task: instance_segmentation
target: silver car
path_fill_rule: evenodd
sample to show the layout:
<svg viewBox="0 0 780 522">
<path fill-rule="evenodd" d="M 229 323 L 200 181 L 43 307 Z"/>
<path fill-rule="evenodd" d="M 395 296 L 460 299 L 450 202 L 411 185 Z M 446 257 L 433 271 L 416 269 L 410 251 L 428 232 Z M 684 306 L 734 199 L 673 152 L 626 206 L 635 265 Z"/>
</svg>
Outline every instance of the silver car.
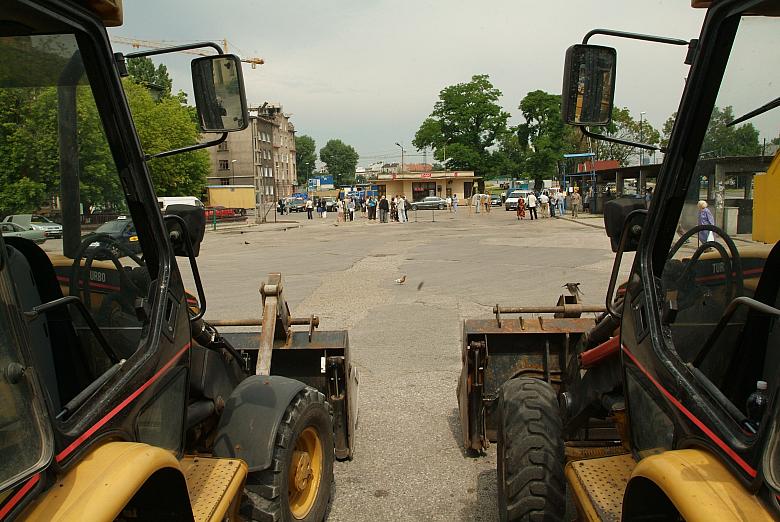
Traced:
<svg viewBox="0 0 780 522">
<path fill-rule="evenodd" d="M 47 238 L 46 232 L 36 229 L 27 229 L 15 223 L 9 222 L 0 222 L 0 231 L 4 237 L 21 237 L 32 241 L 37 244 L 43 243 Z"/>
<path fill-rule="evenodd" d="M 14 223 L 26 229 L 40 230 L 46 232 L 46 237 L 51 238 L 62 238 L 62 225 L 54 222 L 44 216 L 32 214 L 18 214 L 6 216 L 3 221 L 7 223 Z"/>
<path fill-rule="evenodd" d="M 435 196 L 428 196 L 419 201 L 413 202 L 411 204 L 411 210 L 414 211 L 420 209 L 420 210 L 427 209 L 437 209 L 442 210 L 447 207 L 447 203 L 445 199 Z"/>
</svg>

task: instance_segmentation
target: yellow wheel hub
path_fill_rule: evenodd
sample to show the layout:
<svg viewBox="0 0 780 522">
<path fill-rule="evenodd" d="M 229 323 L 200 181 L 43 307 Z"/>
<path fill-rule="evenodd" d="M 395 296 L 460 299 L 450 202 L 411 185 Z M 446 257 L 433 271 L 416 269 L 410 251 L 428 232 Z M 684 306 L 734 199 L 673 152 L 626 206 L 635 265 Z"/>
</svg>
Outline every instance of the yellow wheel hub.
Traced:
<svg viewBox="0 0 780 522">
<path fill-rule="evenodd" d="M 323 447 L 316 429 L 308 427 L 300 435 L 295 444 L 290 465 L 288 488 L 288 495 L 291 513 L 295 519 L 304 519 L 311 510 L 317 497 L 323 473 Z"/>
</svg>

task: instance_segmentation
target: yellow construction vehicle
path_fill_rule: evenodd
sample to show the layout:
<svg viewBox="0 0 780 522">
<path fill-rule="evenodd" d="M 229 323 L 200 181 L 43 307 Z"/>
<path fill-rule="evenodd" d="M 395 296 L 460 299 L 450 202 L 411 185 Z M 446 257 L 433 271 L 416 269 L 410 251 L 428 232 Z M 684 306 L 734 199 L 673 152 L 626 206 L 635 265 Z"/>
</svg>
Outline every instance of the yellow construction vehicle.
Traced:
<svg viewBox="0 0 780 522">
<path fill-rule="evenodd" d="M 690 71 L 648 211 L 643 198 L 618 199 L 605 205 L 604 220 L 616 257 L 604 306 L 584 306 L 575 294 L 564 296 L 552 307 L 495 307 L 496 320 L 467 320 L 464 325 L 463 364 L 458 391 L 464 446 L 478 451 L 497 441 L 498 506 L 501 520 L 567 520 L 567 498 L 571 498 L 581 520 L 772 520 L 780 518 L 780 400 L 780 221 L 776 220 L 778 202 L 767 200 L 767 194 L 778 194 L 780 154 L 761 155 L 759 146 L 739 149 L 735 143 L 726 143 L 722 152 L 703 148 L 717 108 L 733 107 L 736 117 L 717 128 L 777 136 L 780 129 L 778 46 L 780 42 L 780 4 L 776 1 L 725 0 L 693 3 L 708 10 L 699 38 L 686 40 L 598 29 L 567 50 L 562 95 L 562 118 L 590 137 L 650 149 L 654 147 L 603 136 L 596 131 L 610 124 L 616 83 L 616 49 L 588 43 L 595 37 L 618 37 L 686 47 Z M 623 253 L 636 251 L 628 281 L 616 289 Z M 602 310 L 591 320 L 581 314 Z M 749 198 L 754 186 L 765 192 Z"/>
<path fill-rule="evenodd" d="M 357 379 L 349 359 L 347 331 L 320 332 L 318 317 L 292 318 L 284 298 L 281 274 L 271 274 L 260 290 L 262 301 L 253 318 L 218 322 L 205 319 L 206 301 L 196 262 L 206 225 L 202 207 L 170 204 L 162 215 L 149 172 L 148 161 L 221 143 L 229 132 L 245 129 L 249 123 L 240 59 L 210 42 L 122 55 L 112 51 L 105 27 L 122 23 L 121 0 L 8 0 L 0 10 L 0 150 L 6 159 L 0 182 L 56 199 L 61 209 L 62 239 L 50 239 L 41 246 L 19 237 L 0 237 L 0 519 L 89 521 L 114 520 L 244 520 L 319 521 L 325 518 L 331 501 L 334 459 L 350 459 L 353 451 Z M 192 60 L 193 89 L 201 131 L 219 137 L 171 151 L 143 151 L 122 86 L 126 59 L 196 48 L 208 48 L 213 54 Z M 129 244 L 104 233 L 82 234 L 81 212 L 85 198 L 98 191 L 110 191 L 135 226 Z M 186 293 L 177 257 L 190 266 L 198 295 Z M 258 327 L 248 333 L 220 334 L 219 324 Z"/>
</svg>

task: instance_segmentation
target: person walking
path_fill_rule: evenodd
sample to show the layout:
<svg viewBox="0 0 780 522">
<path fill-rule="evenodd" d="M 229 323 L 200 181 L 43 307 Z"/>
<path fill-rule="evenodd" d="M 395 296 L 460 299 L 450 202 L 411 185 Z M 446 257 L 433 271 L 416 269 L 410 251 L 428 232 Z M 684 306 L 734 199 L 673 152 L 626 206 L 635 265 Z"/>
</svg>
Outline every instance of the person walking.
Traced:
<svg viewBox="0 0 780 522">
<path fill-rule="evenodd" d="M 698 215 L 698 226 L 707 225 L 715 225 L 714 216 L 708 207 L 708 203 L 704 200 L 700 200 L 697 205 L 699 210 Z M 698 236 L 700 244 L 716 241 L 713 231 L 707 229 L 698 231 Z"/>
<path fill-rule="evenodd" d="M 279 213 L 280 215 L 284 215 L 285 211 L 285 207 L 284 200 L 280 198 L 278 201 L 278 207 Z"/>
<path fill-rule="evenodd" d="M 527 197 L 527 206 L 529 214 L 531 220 L 538 219 L 537 208 L 537 203 L 538 201 L 534 193 L 530 192 Z"/>
<path fill-rule="evenodd" d="M 307 219 L 312 221 L 313 217 L 313 202 L 311 199 L 307 198 L 305 204 L 305 208 L 307 212 Z"/>
<path fill-rule="evenodd" d="M 549 198 L 546 192 L 543 192 L 539 197 L 539 202 L 541 209 L 541 213 L 543 218 L 550 218 L 549 209 Z"/>
<path fill-rule="evenodd" d="M 345 220 L 344 208 L 344 204 L 340 198 L 337 202 L 337 207 L 336 211 L 337 215 L 337 221 L 338 223 L 346 221 Z"/>
<path fill-rule="evenodd" d="M 391 199 L 390 204 L 390 221 L 396 221 L 398 220 L 397 211 L 397 202 L 398 196 L 396 195 Z"/>
<path fill-rule="evenodd" d="M 572 217 L 576 219 L 578 218 L 579 208 L 582 201 L 582 197 L 579 193 L 579 188 L 575 186 L 572 193 L 571 192 L 571 197 L 570 201 L 571 205 L 571 213 Z"/>
<path fill-rule="evenodd" d="M 356 205 L 354 199 L 350 199 L 347 205 L 348 210 L 349 214 L 349 220 L 350 222 L 354 221 L 354 216 L 356 208 Z"/>
<path fill-rule="evenodd" d="M 491 209 L 491 204 L 490 197 L 488 194 L 484 194 L 483 197 L 483 201 L 485 213 L 490 213 Z"/>
<path fill-rule="evenodd" d="M 565 196 L 563 192 L 564 191 L 558 190 L 560 191 L 556 193 L 556 201 L 558 208 L 558 215 L 562 217 L 564 216 L 565 212 L 564 204 L 565 202 Z"/>
<path fill-rule="evenodd" d="M 447 196 L 446 200 L 446 204 L 449 212 L 452 213 L 452 198 L 451 196 Z"/>
<path fill-rule="evenodd" d="M 475 208 L 475 213 L 478 214 L 480 213 L 481 201 L 481 196 L 477 193 L 475 193 L 472 198 L 472 204 Z"/>
<path fill-rule="evenodd" d="M 405 198 L 402 194 L 398 199 L 397 206 L 397 210 L 398 214 L 399 222 L 403 223 L 407 222 L 406 207 L 406 203 Z"/>
<path fill-rule="evenodd" d="M 323 199 L 322 201 L 322 218 L 325 219 L 327 218 L 327 204 Z"/>
<path fill-rule="evenodd" d="M 382 196 L 382 197 L 378 204 L 380 220 L 381 223 L 388 223 L 388 215 L 390 206 L 386 196 Z"/>
<path fill-rule="evenodd" d="M 517 204 L 517 208 L 516 212 L 518 221 L 519 220 L 524 220 L 525 216 L 525 202 L 524 200 L 521 196 L 518 200 Z"/>
<path fill-rule="evenodd" d="M 377 202 L 375 198 L 371 196 L 368 201 L 367 205 L 368 213 L 368 220 L 376 220 L 377 206 Z"/>
<path fill-rule="evenodd" d="M 453 194 L 452 199 L 452 211 L 455 213 L 457 213 L 458 205 L 458 201 L 457 194 Z"/>
</svg>

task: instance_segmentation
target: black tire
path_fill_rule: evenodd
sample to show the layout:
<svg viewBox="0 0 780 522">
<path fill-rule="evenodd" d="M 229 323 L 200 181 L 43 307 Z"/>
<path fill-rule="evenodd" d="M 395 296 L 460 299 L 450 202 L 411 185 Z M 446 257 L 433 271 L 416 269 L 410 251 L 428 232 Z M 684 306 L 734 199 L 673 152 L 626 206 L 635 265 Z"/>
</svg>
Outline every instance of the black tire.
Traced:
<svg viewBox="0 0 780 522">
<path fill-rule="evenodd" d="M 438 207 L 439 210 L 443 210 L 444 209 L 444 205 L 440 204 Z"/>
<path fill-rule="evenodd" d="M 417 207 L 418 208 L 416 205 L 412 205 L 412 208 L 411 206 L 412 211 L 417 211 Z"/>
<path fill-rule="evenodd" d="M 501 521 L 560 521 L 564 519 L 566 504 L 564 469 L 565 460 L 562 427 L 556 393 L 547 382 L 530 378 L 517 378 L 503 384 L 498 398 L 498 428 L 497 471 L 499 515 Z"/>
<path fill-rule="evenodd" d="M 334 488 L 333 479 L 334 445 L 333 440 L 332 411 L 324 396 L 313 388 L 307 387 L 296 395 L 286 410 L 276 435 L 271 467 L 262 471 L 249 473 L 245 485 L 241 511 L 245 519 L 255 521 L 271 521 L 290 522 L 294 521 L 319 522 L 325 519 L 328 513 Z M 321 444 L 322 454 L 318 489 L 312 495 L 314 499 L 307 511 L 296 518 L 291 508 L 290 474 L 292 470 L 293 454 L 304 433 L 310 434 L 309 427 L 314 430 Z"/>
</svg>

